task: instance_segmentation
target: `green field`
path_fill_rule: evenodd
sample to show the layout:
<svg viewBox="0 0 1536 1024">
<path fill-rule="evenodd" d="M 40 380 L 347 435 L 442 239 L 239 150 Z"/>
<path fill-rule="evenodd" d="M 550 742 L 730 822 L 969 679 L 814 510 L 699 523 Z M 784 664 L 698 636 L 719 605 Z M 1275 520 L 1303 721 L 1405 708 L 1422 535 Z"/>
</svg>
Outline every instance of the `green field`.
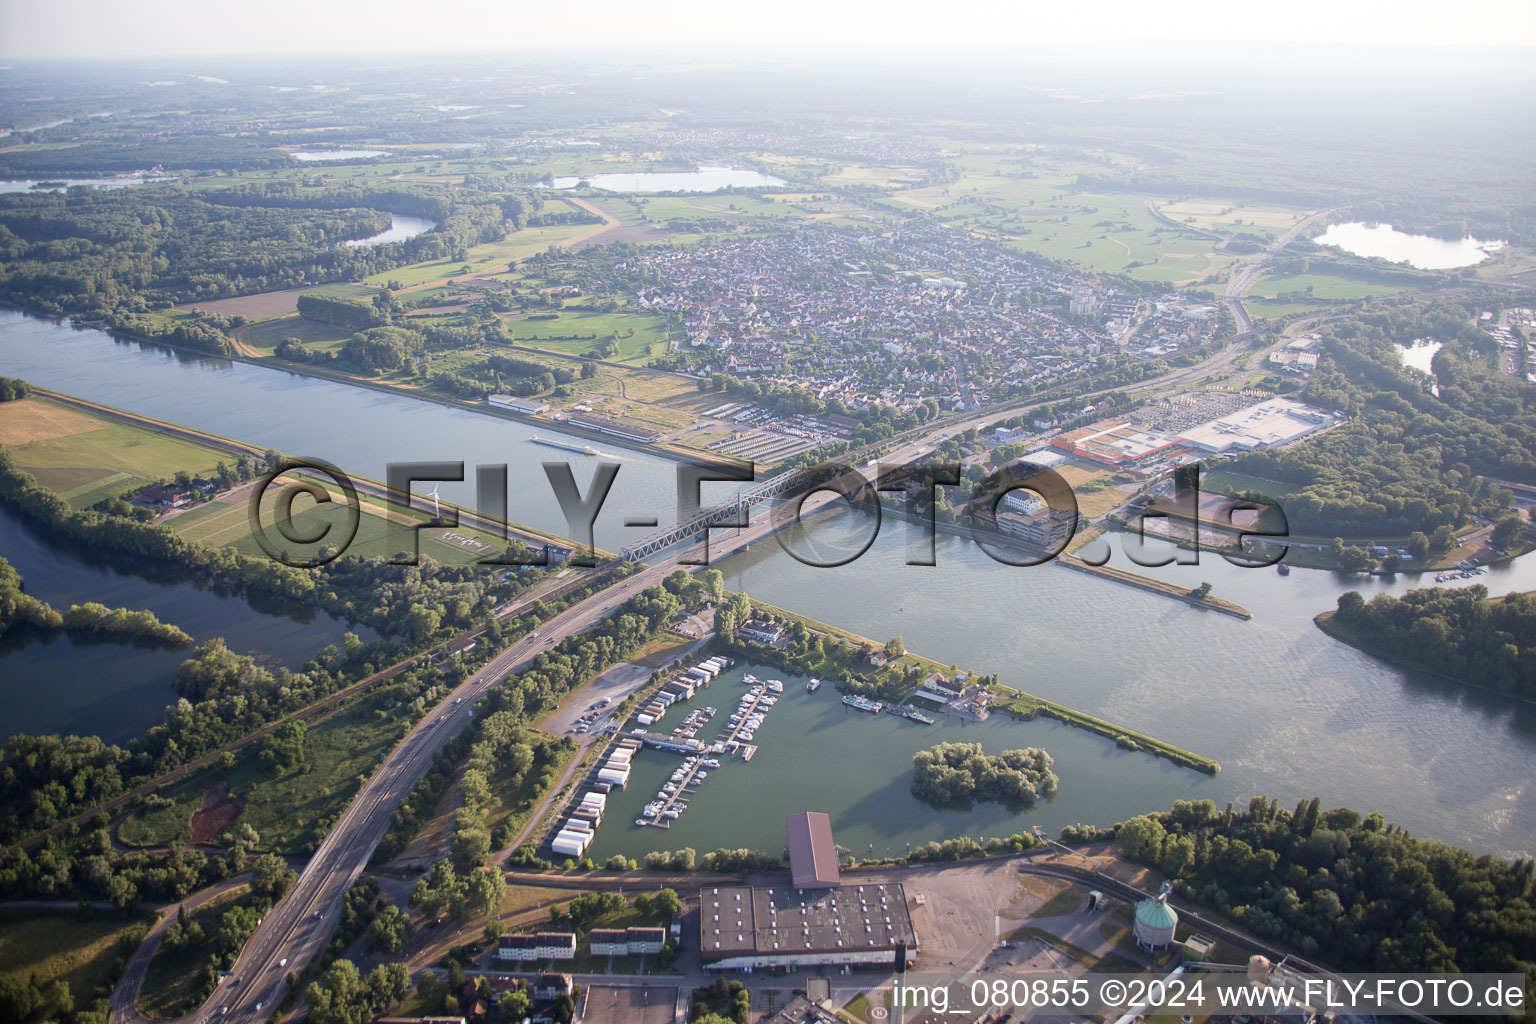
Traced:
<svg viewBox="0 0 1536 1024">
<path fill-rule="evenodd" d="M 74 1005 L 86 1009 L 95 998 L 104 998 L 122 970 L 122 961 L 141 941 L 152 917 L 141 912 L 129 915 L 109 910 L 74 910 L 27 908 L 0 908 L 0 974 L 24 980 L 34 975 L 46 995 L 56 980 L 68 985 Z"/>
<path fill-rule="evenodd" d="M 227 770 L 216 764 L 160 792 L 173 806 L 161 809 L 134 808 L 118 823 L 117 839 L 126 845 L 154 847 L 190 838 L 190 817 L 202 804 L 204 790 L 216 781 L 228 781 L 231 795 L 245 804 L 236 821 L 253 827 L 261 836 L 260 849 L 288 855 L 307 855 L 323 835 L 327 823 L 348 804 L 364 779 L 397 742 L 410 722 L 409 709 L 401 704 L 402 686 L 384 685 L 321 721 L 310 721 L 305 741 L 306 763 L 276 778 L 257 758 L 258 742 L 239 751 L 235 766 Z"/>
<path fill-rule="evenodd" d="M 185 512 L 168 523 L 186 539 L 213 546 L 233 546 L 243 553 L 257 555 L 262 550 L 251 534 L 247 502 L 216 500 Z M 373 499 L 363 499 L 357 534 L 346 552 L 366 558 L 389 558 L 404 550 L 409 541 L 400 528 L 427 521 L 427 515 L 408 515 Z M 466 528 L 434 529 L 418 532 L 420 554 L 444 564 L 466 565 L 500 552 L 506 545 L 490 535 Z M 318 534 L 322 526 L 329 524 L 336 531 L 342 530 L 344 514 L 337 505 L 319 507 L 302 497 L 294 501 L 294 527 L 307 535 Z M 275 522 L 271 508 L 278 489 L 274 487 L 265 495 L 263 523 Z M 295 546 L 291 553 L 297 558 L 313 554 L 314 547 Z"/>
<path fill-rule="evenodd" d="M 1366 282 L 1324 273 L 1308 273 L 1262 277 L 1250 287 L 1244 297 L 1270 299 L 1290 293 L 1301 292 L 1319 300 L 1351 300 L 1374 296 L 1397 294 L 1409 290 L 1408 286 Z"/>
<path fill-rule="evenodd" d="M 326 352 L 336 350 L 356 333 L 353 329 L 312 321 L 297 315 L 265 320 L 240 329 L 239 340 L 248 347 L 262 354 L 270 355 L 278 344 L 286 338 L 298 338 L 309 350 Z"/>
<path fill-rule="evenodd" d="M 468 261 L 444 260 L 428 261 L 375 274 L 366 279 L 366 283 L 382 287 L 393 280 L 407 288 L 458 276 L 467 264 L 475 274 L 490 275 L 503 272 L 509 264 L 591 232 L 601 225 L 587 224 L 562 224 L 527 228 L 499 241 L 475 246 L 468 251 Z"/>
<path fill-rule="evenodd" d="M 581 355 L 601 347 L 610 336 L 616 336 L 619 354 L 607 358 L 620 362 L 640 363 L 666 352 L 666 332 L 661 319 L 647 314 L 627 313 L 563 312 L 554 320 L 510 320 L 505 323 L 514 343 L 568 355 Z"/>
<path fill-rule="evenodd" d="M 1214 241 L 1189 234 L 1158 220 L 1141 197 L 1078 191 L 1074 175 L 1055 170 L 1032 177 L 970 175 L 951 184 L 896 192 L 886 205 L 919 209 L 956 228 L 995 239 L 1019 249 L 1077 263 L 1091 271 L 1124 273 L 1139 279 L 1189 286 L 1225 270 L 1232 258 L 1214 250 Z"/>
<path fill-rule="evenodd" d="M 234 462 L 231 457 L 210 447 L 171 438 L 149 429 L 122 424 L 36 396 L 19 401 L 0 404 L 0 441 L 11 453 L 18 464 L 77 508 L 86 507 L 103 498 L 161 478 L 171 478 L 180 469 L 195 475 L 211 475 L 219 461 Z"/>
</svg>

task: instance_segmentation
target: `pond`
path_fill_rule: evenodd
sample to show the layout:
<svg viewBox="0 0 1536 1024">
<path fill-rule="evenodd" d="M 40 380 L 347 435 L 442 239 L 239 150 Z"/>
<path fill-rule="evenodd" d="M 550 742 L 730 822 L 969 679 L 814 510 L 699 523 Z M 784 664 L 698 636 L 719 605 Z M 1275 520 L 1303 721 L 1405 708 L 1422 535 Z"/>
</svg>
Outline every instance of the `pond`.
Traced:
<svg viewBox="0 0 1536 1024">
<path fill-rule="evenodd" d="M 344 245 L 351 247 L 361 247 L 393 242 L 400 242 L 431 230 L 436 227 L 438 222 L 426 218 L 412 217 L 391 213 L 391 226 L 384 231 L 367 238 L 346 241 Z"/>
<path fill-rule="evenodd" d="M 1313 240 L 1318 244 L 1337 247 L 1354 255 L 1370 258 L 1379 258 L 1427 270 L 1455 269 L 1480 263 L 1505 244 L 1501 241 L 1483 241 L 1470 237 L 1454 240 L 1401 232 L 1389 224 L 1367 224 L 1360 221 L 1331 225 L 1326 232 Z"/>
<path fill-rule="evenodd" d="M 356 626 L 308 607 L 246 598 L 126 556 L 69 548 L 0 504 L 0 554 L 22 574 L 26 592 L 64 612 L 71 604 L 95 601 L 113 607 L 151 610 L 160 620 L 182 627 L 198 642 L 223 636 L 232 650 L 295 668 L 329 644 L 338 643 L 349 628 L 367 642 L 378 635 L 366 626 Z M 128 741 L 162 720 L 164 707 L 178 699 L 172 685 L 173 674 L 192 649 L 142 646 L 106 641 L 88 634 L 14 632 L 0 640 L 0 740 L 18 732 L 99 735 L 108 742 Z"/>
</svg>

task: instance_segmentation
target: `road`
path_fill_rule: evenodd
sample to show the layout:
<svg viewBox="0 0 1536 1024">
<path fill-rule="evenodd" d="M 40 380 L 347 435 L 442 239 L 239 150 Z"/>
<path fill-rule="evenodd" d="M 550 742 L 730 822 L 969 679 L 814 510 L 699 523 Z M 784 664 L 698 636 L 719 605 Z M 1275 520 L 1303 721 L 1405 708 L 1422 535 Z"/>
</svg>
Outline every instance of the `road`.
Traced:
<svg viewBox="0 0 1536 1024">
<path fill-rule="evenodd" d="M 166 905 L 140 945 L 129 959 L 122 976 L 111 995 L 111 1019 L 126 1024 L 157 1024 L 151 1019 L 141 1014 L 136 1008 L 136 998 L 151 959 L 168 927 L 178 919 L 178 909 L 183 909 L 189 915 L 206 903 L 249 882 L 251 877 L 248 872 L 231 878 L 193 894 L 180 903 Z"/>
<path fill-rule="evenodd" d="M 563 638 L 585 630 L 612 613 L 635 592 L 658 583 L 674 566 L 670 560 L 644 570 L 551 618 L 537 631 L 511 645 L 461 684 L 408 733 L 363 786 L 303 870 L 291 891 L 269 912 L 248 941 L 226 982 L 200 1011 L 184 1020 L 262 1021 L 283 996 L 287 973 L 311 961 L 321 952 L 339 917 L 340 897 L 362 871 L 388 828 L 393 811 L 426 771 L 445 744 L 470 724 L 474 704 L 509 674 L 527 669 L 538 654 Z M 114 1008 L 113 1020 L 119 1024 L 136 1024 L 133 1017 Z"/>
<path fill-rule="evenodd" d="M 1254 323 L 1242 303 L 1242 297 L 1250 286 L 1267 272 L 1270 259 L 1287 245 L 1305 229 L 1316 221 L 1333 213 L 1334 209 L 1327 209 L 1312 214 L 1293 225 L 1269 244 L 1262 252 L 1233 266 L 1223 296 L 1243 332 L 1251 331 Z"/>
</svg>

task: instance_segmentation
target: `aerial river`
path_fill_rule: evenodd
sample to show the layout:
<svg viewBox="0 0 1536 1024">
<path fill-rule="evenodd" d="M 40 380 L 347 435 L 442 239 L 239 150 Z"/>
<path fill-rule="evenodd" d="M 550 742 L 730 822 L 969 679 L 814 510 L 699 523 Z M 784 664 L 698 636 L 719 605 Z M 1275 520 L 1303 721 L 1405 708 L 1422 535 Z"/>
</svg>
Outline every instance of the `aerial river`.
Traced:
<svg viewBox="0 0 1536 1024">
<path fill-rule="evenodd" d="M 1536 708 L 1381 663 L 1323 635 L 1310 621 L 1344 590 L 1401 592 L 1421 582 L 1407 575 L 1385 582 L 1296 569 L 1288 578 L 1204 556 L 1200 566 L 1145 570 L 1192 587 L 1208 579 L 1217 594 L 1250 608 L 1256 617 L 1244 622 L 1053 566 L 1015 568 L 997 564 L 964 540 L 940 537 L 936 568 L 904 565 L 904 525 L 888 523 L 868 554 L 839 570 L 806 568 L 767 542 L 722 564 L 732 588 L 879 640 L 901 633 L 910 649 L 1144 732 L 1219 760 L 1224 770 L 1211 778 L 1051 722 L 1019 723 L 999 714 L 983 725 L 923 725 L 844 711 L 831 687 L 806 695 L 803 682 L 783 675 L 787 691 L 756 738 L 762 749 L 751 763 L 729 762 L 709 777 L 673 829 L 637 828 L 631 822 L 671 769 L 672 756 L 645 752 L 630 790 L 616 798 L 593 850 L 599 856 L 657 848 L 781 847 L 783 814 L 810 809 L 830 812 L 839 843 L 857 853 L 902 852 L 907 845 L 959 834 L 994 836 L 1040 824 L 1051 830 L 1076 822 L 1107 823 L 1187 797 L 1244 803 L 1257 793 L 1379 811 L 1408 830 L 1502 856 L 1536 852 Z M 551 431 L 447 406 L 323 381 L 265 367 L 189 356 L 10 314 L 0 314 L 0 374 L 166 420 L 328 461 L 379 479 L 391 460 L 461 460 L 511 463 L 511 518 L 563 534 L 563 519 L 537 463 L 567 456 L 526 441 Z M 971 812 L 929 809 L 908 794 L 911 753 L 941 740 L 979 741 L 992 753 L 1013 746 L 1044 746 L 1053 754 L 1061 788 L 1054 799 L 1021 812 L 986 804 Z M 645 531 L 621 526 L 626 515 L 671 516 L 675 471 L 666 460 L 613 448 L 623 467 L 599 523 L 598 543 L 614 549 Z M 1495 593 L 1536 588 L 1536 560 L 1526 559 L 1477 579 Z M 729 712 L 743 688 L 726 678 L 695 700 Z M 442 486 L 443 497 L 472 501 L 472 484 Z M 577 482 L 586 487 L 591 459 L 574 456 Z M 1117 548 L 1111 564 L 1134 568 Z"/>
</svg>

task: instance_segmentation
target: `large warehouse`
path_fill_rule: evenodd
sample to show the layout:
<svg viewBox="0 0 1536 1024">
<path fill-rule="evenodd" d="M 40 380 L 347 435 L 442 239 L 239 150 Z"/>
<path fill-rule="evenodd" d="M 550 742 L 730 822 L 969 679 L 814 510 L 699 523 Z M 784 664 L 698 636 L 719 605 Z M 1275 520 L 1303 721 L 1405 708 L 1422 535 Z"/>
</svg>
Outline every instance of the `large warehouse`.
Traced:
<svg viewBox="0 0 1536 1024">
<path fill-rule="evenodd" d="M 840 884 L 839 863 L 828 814 L 819 812 L 806 812 L 787 816 L 786 826 L 793 885 L 798 888 L 819 888 L 834 887 Z"/>
<path fill-rule="evenodd" d="M 705 969 L 766 968 L 795 965 L 889 965 L 898 947 L 915 954 L 917 943 L 903 886 L 896 882 L 820 889 L 736 887 L 707 888 L 700 891 L 700 950 Z"/>
<path fill-rule="evenodd" d="M 1210 453 L 1238 452 L 1278 446 L 1295 442 L 1339 422 L 1338 416 L 1290 399 L 1276 397 L 1232 414 L 1200 424 L 1182 434 L 1180 440 L 1202 451 Z"/>
</svg>

